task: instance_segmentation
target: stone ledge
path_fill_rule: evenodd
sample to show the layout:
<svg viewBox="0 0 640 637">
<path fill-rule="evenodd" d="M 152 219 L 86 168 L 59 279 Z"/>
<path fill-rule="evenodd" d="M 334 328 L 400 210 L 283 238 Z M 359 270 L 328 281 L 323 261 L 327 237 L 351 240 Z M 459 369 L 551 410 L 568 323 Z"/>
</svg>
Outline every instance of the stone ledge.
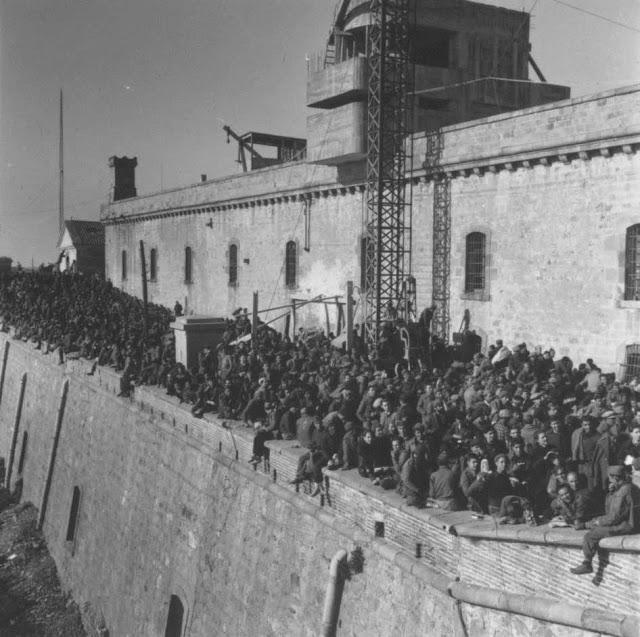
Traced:
<svg viewBox="0 0 640 637">
<path fill-rule="evenodd" d="M 622 535 L 602 539 L 600 542 L 600 547 L 607 550 L 618 552 L 627 552 L 640 553 L 640 535 Z"/>
<path fill-rule="evenodd" d="M 476 520 L 470 511 L 449 512 L 433 507 L 422 509 L 407 506 L 395 491 L 386 491 L 372 484 L 358 474 L 357 470 L 341 471 L 330 471 L 325 469 L 323 473 L 328 484 L 330 497 L 332 481 L 365 497 L 377 501 L 427 525 L 452 535 L 472 539 L 580 548 L 586 532 L 565 528 L 552 528 L 547 525 L 536 527 L 521 525 L 498 525 L 494 519 L 487 516 L 481 520 Z M 248 460 L 254 435 L 252 430 L 239 421 L 220 421 L 216 415 L 207 414 L 203 419 L 192 416 L 189 410 L 174 397 L 169 396 L 160 388 L 149 386 L 135 387 L 133 402 L 143 411 L 157 410 L 160 418 L 184 429 L 184 433 L 198 443 L 216 447 L 212 443 L 226 439 L 221 457 L 228 457 L 233 462 L 230 452 L 234 451 L 237 458 L 242 461 Z M 69 359 L 66 363 L 65 375 L 79 374 L 81 382 L 100 385 L 112 393 L 119 384 L 120 374 L 108 367 L 98 367 L 94 376 L 83 376 L 92 364 L 82 359 Z M 278 462 L 274 456 L 279 456 L 288 467 L 295 470 L 299 457 L 307 451 L 297 440 L 285 441 L 273 440 L 265 443 L 271 449 L 271 463 Z M 602 548 L 614 552 L 640 554 L 640 534 L 606 538 L 600 541 Z M 30 354 L 34 354 L 31 344 L 11 339 L 12 346 L 22 349 Z M 42 356 L 50 366 L 59 369 L 54 356 Z M 322 510 L 321 504 L 311 504 L 317 509 Z M 240 458 L 240 451 L 247 453 L 247 457 Z M 247 466 L 247 471 L 255 472 Z"/>
</svg>

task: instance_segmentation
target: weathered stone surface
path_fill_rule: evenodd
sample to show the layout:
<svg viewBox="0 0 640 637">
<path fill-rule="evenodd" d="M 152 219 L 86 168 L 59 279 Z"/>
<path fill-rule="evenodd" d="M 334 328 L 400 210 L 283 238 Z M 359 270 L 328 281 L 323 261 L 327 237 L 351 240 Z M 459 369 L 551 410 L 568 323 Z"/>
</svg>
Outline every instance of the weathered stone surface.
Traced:
<svg viewBox="0 0 640 637">
<path fill-rule="evenodd" d="M 341 548 L 363 547 L 365 570 L 346 583 L 340 618 L 340 635 L 457 634 L 465 623 L 468 635 L 580 635 L 581 631 L 463 603 L 459 612 L 452 599 L 428 585 L 429 577 L 460 577 L 463 583 L 583 605 L 602 611 L 633 614 L 638 612 L 637 551 L 612 549 L 602 584 L 596 588 L 588 578 L 566 578 L 567 567 L 579 560 L 580 548 L 454 537 L 433 511 L 407 510 L 389 495 L 348 473 L 332 477 L 325 505 L 286 484 L 296 453 L 285 446 L 271 458 L 277 477 L 249 467 L 252 433 L 243 427 L 224 428 L 217 422 L 193 418 L 189 412 L 153 388 L 136 388 L 134 400 L 116 398 L 117 377 L 107 369 L 87 378 L 88 361 L 74 361 L 63 364 L 19 341 L 12 341 L 0 408 L 0 455 L 8 455 L 21 375 L 28 373 L 20 430 L 30 432 L 25 462 L 23 498 L 40 505 L 62 384 L 68 378 L 69 388 L 44 530 L 63 583 L 82 608 L 92 608 L 92 616 L 103 618 L 112 635 L 163 635 L 171 595 L 178 595 L 185 605 L 188 631 L 193 636 L 262 634 L 269 635 L 313 635 L 319 633 L 329 560 Z M 75 541 L 65 541 L 73 486 L 82 492 Z M 385 521 L 385 539 L 374 538 L 373 520 Z M 415 543 L 422 544 L 422 558 L 414 558 Z M 424 577 L 424 568 L 437 575 Z"/>
</svg>

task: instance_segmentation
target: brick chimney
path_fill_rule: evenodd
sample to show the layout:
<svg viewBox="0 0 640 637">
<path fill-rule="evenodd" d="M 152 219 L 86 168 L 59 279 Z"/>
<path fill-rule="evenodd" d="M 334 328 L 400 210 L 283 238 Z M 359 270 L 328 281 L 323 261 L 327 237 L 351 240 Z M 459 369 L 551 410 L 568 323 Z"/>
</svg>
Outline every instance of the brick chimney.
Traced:
<svg viewBox="0 0 640 637">
<path fill-rule="evenodd" d="M 113 170 L 113 182 L 112 201 L 116 201 L 133 197 L 136 197 L 137 193 L 135 183 L 135 169 L 137 165 L 137 157 L 129 158 L 125 156 L 121 157 L 113 156 L 109 158 L 109 165 Z"/>
</svg>

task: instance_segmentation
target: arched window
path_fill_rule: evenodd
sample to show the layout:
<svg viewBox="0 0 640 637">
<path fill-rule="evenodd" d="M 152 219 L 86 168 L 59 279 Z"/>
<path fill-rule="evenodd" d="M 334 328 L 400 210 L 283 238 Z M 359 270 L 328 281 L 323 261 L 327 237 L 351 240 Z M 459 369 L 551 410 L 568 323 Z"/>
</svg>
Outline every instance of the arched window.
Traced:
<svg viewBox="0 0 640 637">
<path fill-rule="evenodd" d="M 150 251 L 149 262 L 149 277 L 150 281 L 157 281 L 157 249 L 153 247 Z"/>
<path fill-rule="evenodd" d="M 188 245 L 185 249 L 185 265 L 184 269 L 185 279 L 185 283 L 192 283 L 192 249 Z"/>
<path fill-rule="evenodd" d="M 297 246 L 295 241 L 290 241 L 286 243 L 285 254 L 285 285 L 290 288 L 296 287 L 297 253 Z"/>
<path fill-rule="evenodd" d="M 127 252 L 126 250 L 122 250 L 121 257 L 121 278 L 123 281 L 127 279 Z"/>
<path fill-rule="evenodd" d="M 22 446 L 19 459 L 18 468 L 18 475 L 21 475 L 23 471 L 27 448 L 28 438 L 28 433 L 26 430 L 23 434 Z"/>
<path fill-rule="evenodd" d="M 184 614 L 184 607 L 179 597 L 175 595 L 171 595 L 165 633 L 165 637 L 182 637 L 182 626 Z"/>
<path fill-rule="evenodd" d="M 466 237 L 465 262 L 465 292 L 472 292 L 478 290 L 484 290 L 485 286 L 486 244 L 486 239 L 485 234 L 478 232 L 471 232 Z"/>
<path fill-rule="evenodd" d="M 238 246 L 235 244 L 230 244 L 229 247 L 228 277 L 228 282 L 230 286 L 236 286 L 238 282 Z"/>
<path fill-rule="evenodd" d="M 74 486 L 67 530 L 66 539 L 68 541 L 72 541 L 74 540 L 77 524 L 77 519 L 79 511 L 80 497 L 80 487 Z"/>
<path fill-rule="evenodd" d="M 640 300 L 640 224 L 636 224 L 627 228 L 626 235 L 625 268 L 625 300 Z"/>
</svg>

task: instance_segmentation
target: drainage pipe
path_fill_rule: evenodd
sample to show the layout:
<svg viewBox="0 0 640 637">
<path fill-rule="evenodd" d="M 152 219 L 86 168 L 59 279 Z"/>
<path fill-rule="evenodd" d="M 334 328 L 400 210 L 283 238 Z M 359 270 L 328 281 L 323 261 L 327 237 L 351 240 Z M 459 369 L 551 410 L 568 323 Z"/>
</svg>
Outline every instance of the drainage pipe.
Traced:
<svg viewBox="0 0 640 637">
<path fill-rule="evenodd" d="M 56 425 L 51 452 L 45 485 L 41 503 L 38 524 L 38 529 L 42 529 L 46 513 L 55 464 L 62 423 L 65 409 L 67 396 L 69 385 L 69 380 L 65 379 L 62 388 L 56 421 Z"/>
<path fill-rule="evenodd" d="M 602 633 L 619 637 L 637 637 L 640 633 L 640 618 L 633 616 L 628 616 L 597 609 L 590 609 L 564 602 L 555 602 L 547 599 L 502 591 L 453 581 L 449 587 L 449 593 L 455 600 L 473 605 L 533 618 L 555 624 L 559 624 L 597 633 Z"/>
<path fill-rule="evenodd" d="M 344 584 L 344 578 L 342 566 L 347 557 L 347 550 L 341 549 L 335 554 L 331 560 L 329 571 L 329 578 L 325 598 L 322 627 L 322 637 L 335 637 L 341 602 L 342 593 Z"/>
</svg>

